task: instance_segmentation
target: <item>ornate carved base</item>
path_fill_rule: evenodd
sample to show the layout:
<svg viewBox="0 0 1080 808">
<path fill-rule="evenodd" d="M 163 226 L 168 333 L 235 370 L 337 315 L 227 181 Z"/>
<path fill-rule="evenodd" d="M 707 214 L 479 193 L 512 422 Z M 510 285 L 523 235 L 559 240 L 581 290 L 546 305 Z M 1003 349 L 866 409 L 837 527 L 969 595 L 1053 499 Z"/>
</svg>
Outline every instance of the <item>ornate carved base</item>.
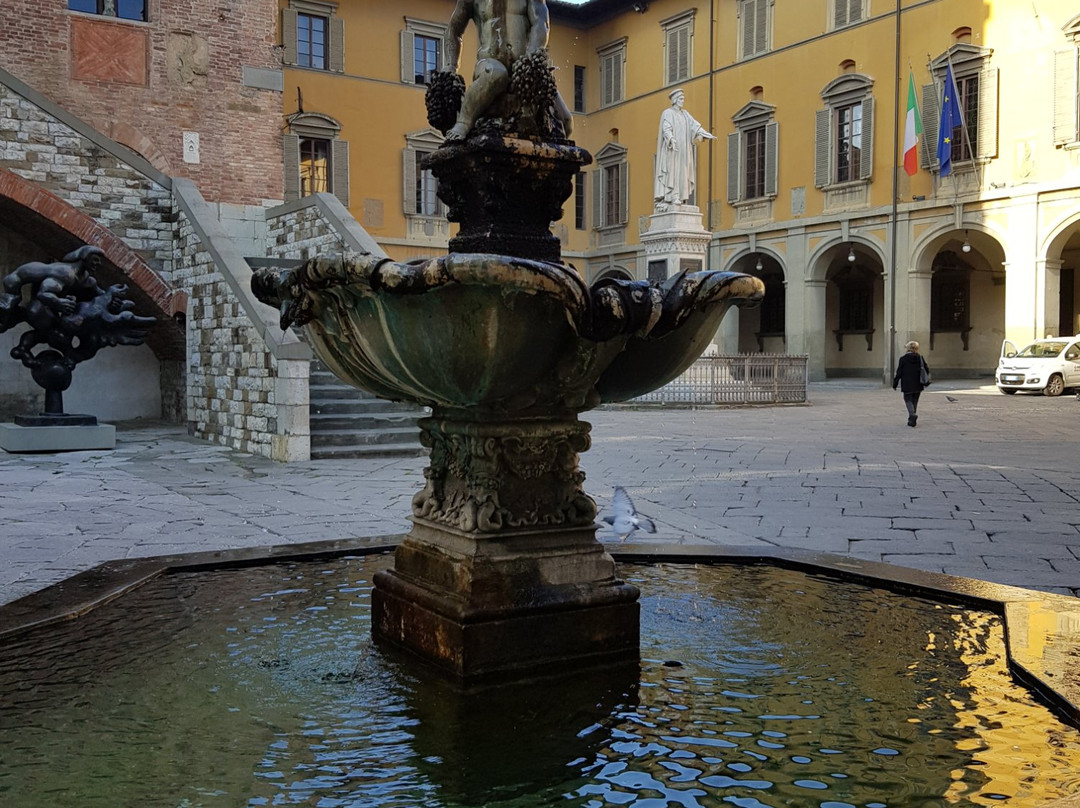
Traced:
<svg viewBox="0 0 1080 808">
<path fill-rule="evenodd" d="M 424 658 L 459 679 L 470 682 L 527 675 L 636 657 L 638 650 L 638 589 L 617 579 L 614 562 L 595 537 L 595 504 L 583 491 L 577 453 L 589 448 L 588 426 L 574 417 L 477 422 L 438 414 L 421 422 L 422 442 L 432 449 L 426 488 L 413 499 L 413 530 L 396 552 L 394 569 L 376 575 L 373 602 L 373 634 Z"/>
</svg>

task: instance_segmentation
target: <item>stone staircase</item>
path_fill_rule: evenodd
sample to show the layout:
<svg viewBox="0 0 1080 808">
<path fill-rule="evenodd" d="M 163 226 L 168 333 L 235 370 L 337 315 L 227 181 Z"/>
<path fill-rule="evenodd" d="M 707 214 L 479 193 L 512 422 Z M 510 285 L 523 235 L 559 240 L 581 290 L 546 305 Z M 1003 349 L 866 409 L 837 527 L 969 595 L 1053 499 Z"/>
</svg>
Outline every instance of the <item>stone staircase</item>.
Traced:
<svg viewBox="0 0 1080 808">
<path fill-rule="evenodd" d="M 419 441 L 418 419 L 427 413 L 424 408 L 411 404 L 386 401 L 341 382 L 320 360 L 312 359 L 309 380 L 310 403 L 311 459 L 405 456 L 418 456 L 425 452 Z"/>
</svg>

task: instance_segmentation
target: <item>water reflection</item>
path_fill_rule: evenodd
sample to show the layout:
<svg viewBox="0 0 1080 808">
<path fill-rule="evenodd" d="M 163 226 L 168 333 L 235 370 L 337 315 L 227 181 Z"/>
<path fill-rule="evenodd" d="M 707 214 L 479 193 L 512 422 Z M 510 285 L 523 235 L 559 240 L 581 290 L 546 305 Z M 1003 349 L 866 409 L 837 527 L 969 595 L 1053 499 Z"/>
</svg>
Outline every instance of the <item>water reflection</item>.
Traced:
<svg viewBox="0 0 1080 808">
<path fill-rule="evenodd" d="M 402 806 L 710 806 L 849 806 L 1030 805 L 1080 791 L 1080 738 L 1008 681 L 1001 628 L 997 618 L 765 567 L 623 566 L 622 573 L 643 590 L 641 666 L 464 694 L 371 646 L 368 629 L 371 576 L 387 559 L 348 559 L 167 576 L 75 621 L 25 635 L 0 651 L 0 803 L 7 808 L 50 806 Z"/>
</svg>

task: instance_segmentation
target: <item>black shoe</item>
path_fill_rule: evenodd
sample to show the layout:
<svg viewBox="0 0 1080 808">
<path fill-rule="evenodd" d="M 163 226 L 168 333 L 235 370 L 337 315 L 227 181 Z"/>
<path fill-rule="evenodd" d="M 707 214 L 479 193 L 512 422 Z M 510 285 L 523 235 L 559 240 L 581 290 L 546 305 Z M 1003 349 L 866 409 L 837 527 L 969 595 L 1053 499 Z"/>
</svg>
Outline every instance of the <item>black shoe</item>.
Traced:
<svg viewBox="0 0 1080 808">
<path fill-rule="evenodd" d="M 910 428 L 915 426 L 915 416 L 909 416 L 908 421 L 907 419 L 907 424 Z"/>
<path fill-rule="evenodd" d="M 917 421 L 918 417 L 917 415 L 912 415 L 911 418 L 911 426 L 914 427 L 917 425 Z"/>
</svg>

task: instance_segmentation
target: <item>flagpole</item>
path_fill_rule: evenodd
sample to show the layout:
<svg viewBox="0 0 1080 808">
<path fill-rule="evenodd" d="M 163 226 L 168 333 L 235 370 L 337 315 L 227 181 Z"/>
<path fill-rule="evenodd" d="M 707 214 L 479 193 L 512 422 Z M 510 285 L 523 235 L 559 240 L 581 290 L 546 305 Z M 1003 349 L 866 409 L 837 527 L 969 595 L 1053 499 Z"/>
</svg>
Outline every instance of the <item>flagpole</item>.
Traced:
<svg viewBox="0 0 1080 808">
<path fill-rule="evenodd" d="M 971 161 L 975 169 L 977 180 L 977 190 L 981 190 L 981 169 L 975 152 L 971 140 L 966 120 L 965 119 L 966 111 L 960 106 L 961 114 L 961 127 L 963 135 Z M 952 68 L 951 53 L 946 51 L 948 65 L 954 81 L 954 90 L 956 90 L 958 96 L 958 87 L 955 86 L 955 72 Z M 957 99 L 959 103 L 959 96 Z"/>
</svg>

